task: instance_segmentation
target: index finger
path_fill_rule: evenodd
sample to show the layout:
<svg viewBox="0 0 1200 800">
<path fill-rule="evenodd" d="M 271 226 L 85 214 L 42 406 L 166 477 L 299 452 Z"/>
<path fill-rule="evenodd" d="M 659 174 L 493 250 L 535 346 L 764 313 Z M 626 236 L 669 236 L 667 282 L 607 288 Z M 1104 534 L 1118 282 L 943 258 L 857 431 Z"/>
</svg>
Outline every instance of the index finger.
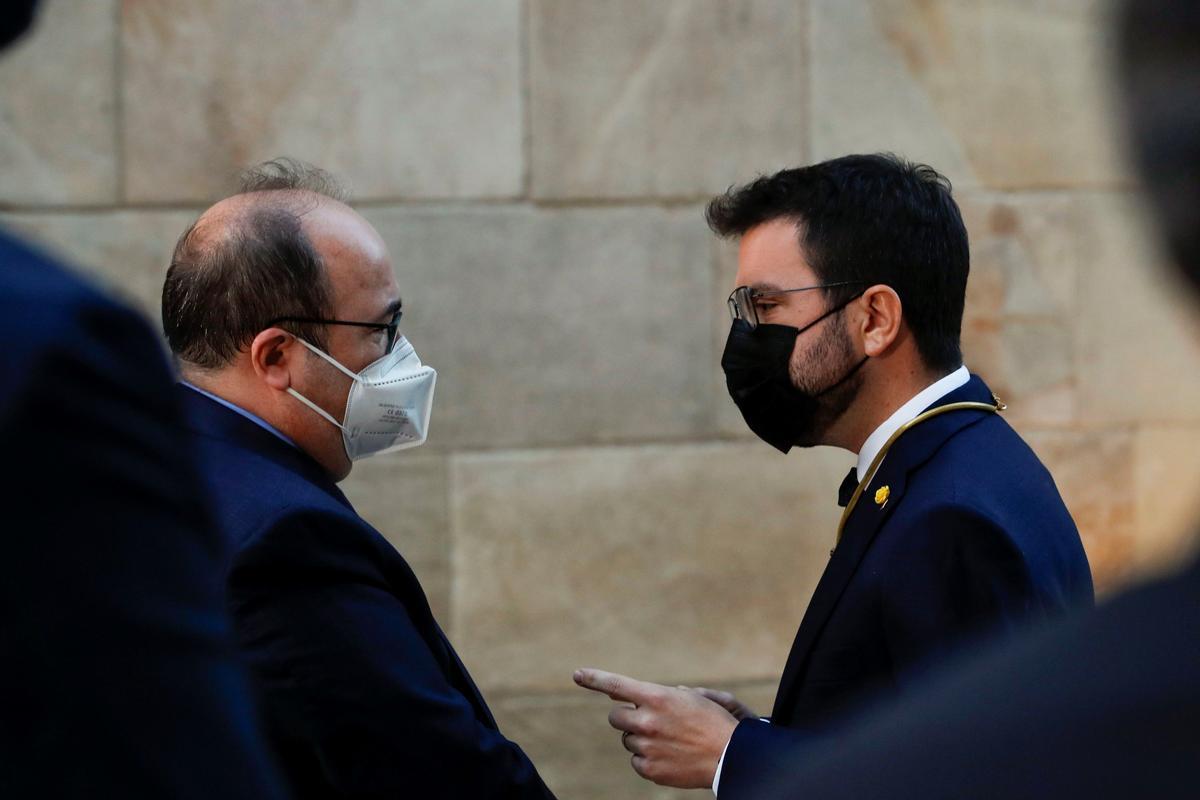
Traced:
<svg viewBox="0 0 1200 800">
<path fill-rule="evenodd" d="M 596 669 L 584 668 L 576 671 L 573 676 L 575 683 L 584 688 L 602 693 L 617 701 L 631 702 L 637 705 L 644 704 L 654 697 L 658 689 L 657 685 L 637 680 L 627 676 Z"/>
</svg>

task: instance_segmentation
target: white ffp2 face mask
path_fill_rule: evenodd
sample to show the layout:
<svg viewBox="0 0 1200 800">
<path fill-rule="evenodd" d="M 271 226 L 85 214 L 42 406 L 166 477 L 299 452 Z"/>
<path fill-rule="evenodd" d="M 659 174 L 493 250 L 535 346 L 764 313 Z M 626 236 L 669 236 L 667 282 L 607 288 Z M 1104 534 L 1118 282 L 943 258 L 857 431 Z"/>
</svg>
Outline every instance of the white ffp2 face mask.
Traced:
<svg viewBox="0 0 1200 800">
<path fill-rule="evenodd" d="M 302 344 L 351 378 L 353 382 L 348 395 L 344 420 L 340 422 L 320 407 L 290 387 L 286 391 L 343 431 L 344 450 L 352 461 L 383 453 L 396 451 L 423 444 L 426 440 L 436 379 L 436 370 L 422 364 L 411 344 L 401 336 L 391 352 L 367 366 L 360 373 L 354 373 L 323 351 L 300 339 Z"/>
</svg>

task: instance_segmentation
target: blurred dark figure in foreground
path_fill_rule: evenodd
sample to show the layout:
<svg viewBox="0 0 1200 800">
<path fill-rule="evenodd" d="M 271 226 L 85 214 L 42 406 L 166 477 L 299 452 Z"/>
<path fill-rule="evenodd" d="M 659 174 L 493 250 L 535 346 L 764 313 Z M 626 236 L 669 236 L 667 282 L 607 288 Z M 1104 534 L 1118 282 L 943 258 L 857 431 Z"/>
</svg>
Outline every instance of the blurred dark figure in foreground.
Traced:
<svg viewBox="0 0 1200 800">
<path fill-rule="evenodd" d="M 1200 563 L 1182 573 L 1134 590 L 1093 612 L 1047 629 L 1012 648 L 1000 648 L 943 673 L 925 689 L 849 723 L 841 733 L 819 744 L 800 743 L 754 791 L 722 793 L 722 800 L 745 798 L 1025 798 L 1200 798 Z M 1120 77 L 1138 163 L 1175 265 L 1195 290 L 1200 288 L 1200 4 L 1178 0 L 1126 0 L 1119 13 Z"/>
<path fill-rule="evenodd" d="M 4 553 L 0 568 L 0 797 L 282 798 L 283 794 L 265 749 L 242 667 L 236 660 L 219 578 L 225 550 L 198 495 L 199 481 L 186 455 L 166 359 L 151 329 L 140 316 L 110 300 L 45 257 L 0 233 L 0 451 L 4 456 L 0 501 L 5 513 Z M 33 3 L 11 3 L 0 14 L 0 47 L 17 37 L 30 21 Z"/>
</svg>

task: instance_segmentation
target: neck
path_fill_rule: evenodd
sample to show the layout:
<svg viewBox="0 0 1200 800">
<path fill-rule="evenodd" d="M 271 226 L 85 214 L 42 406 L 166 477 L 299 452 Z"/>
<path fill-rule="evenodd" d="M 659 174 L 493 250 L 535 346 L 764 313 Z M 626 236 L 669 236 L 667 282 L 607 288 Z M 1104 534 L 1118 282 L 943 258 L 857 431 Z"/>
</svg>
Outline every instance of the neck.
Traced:
<svg viewBox="0 0 1200 800">
<path fill-rule="evenodd" d="M 825 443 L 856 453 L 860 452 L 867 438 L 902 406 L 922 391 L 949 373 L 935 372 L 927 369 L 922 365 L 915 365 L 902 369 L 870 376 L 863 383 L 852 407 L 828 429 Z"/>
<path fill-rule="evenodd" d="M 312 454 L 305 428 L 297 423 L 295 409 L 283 405 L 275 392 L 255 391 L 253 382 L 240 375 L 236 366 L 215 370 L 200 369 L 184 364 L 181 368 L 181 377 L 187 382 L 256 416 L 287 437 L 303 450 Z"/>
<path fill-rule="evenodd" d="M 179 369 L 183 380 L 258 416 L 286 434 L 288 432 L 272 418 L 271 410 L 262 406 L 254 395 L 242 390 L 243 383 L 227 369 L 217 370 L 209 370 L 185 364 Z"/>
<path fill-rule="evenodd" d="M 218 370 L 205 370 L 184 363 L 181 367 L 181 376 L 184 380 L 257 416 L 286 436 L 324 468 L 335 483 L 341 480 L 350 472 L 351 463 L 345 455 L 340 432 L 325 420 L 316 421 L 316 413 L 291 396 L 281 391 L 263 391 L 254 376 L 241 371 L 243 367 L 237 364 Z"/>
</svg>

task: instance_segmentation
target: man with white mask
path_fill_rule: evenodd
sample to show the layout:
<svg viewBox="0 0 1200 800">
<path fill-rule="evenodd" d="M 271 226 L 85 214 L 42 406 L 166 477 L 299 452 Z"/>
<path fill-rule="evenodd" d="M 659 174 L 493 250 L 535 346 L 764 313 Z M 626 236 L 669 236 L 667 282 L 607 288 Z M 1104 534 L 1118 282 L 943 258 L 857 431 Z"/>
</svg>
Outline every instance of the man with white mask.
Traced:
<svg viewBox="0 0 1200 800">
<path fill-rule="evenodd" d="M 183 399 L 221 527 L 235 546 L 227 586 L 240 646 L 258 681 L 269 738 L 297 797 L 404 796 L 551 798 L 525 753 L 501 734 L 486 704 L 430 612 L 423 590 L 402 556 L 356 512 L 336 485 L 359 458 L 422 444 L 427 434 L 436 376 L 399 332 L 402 301 L 384 242 L 371 225 L 342 201 L 338 187 L 325 172 L 282 158 L 247 171 L 241 191 L 209 208 L 178 240 L 163 291 L 164 330 L 181 369 Z"/>
</svg>

